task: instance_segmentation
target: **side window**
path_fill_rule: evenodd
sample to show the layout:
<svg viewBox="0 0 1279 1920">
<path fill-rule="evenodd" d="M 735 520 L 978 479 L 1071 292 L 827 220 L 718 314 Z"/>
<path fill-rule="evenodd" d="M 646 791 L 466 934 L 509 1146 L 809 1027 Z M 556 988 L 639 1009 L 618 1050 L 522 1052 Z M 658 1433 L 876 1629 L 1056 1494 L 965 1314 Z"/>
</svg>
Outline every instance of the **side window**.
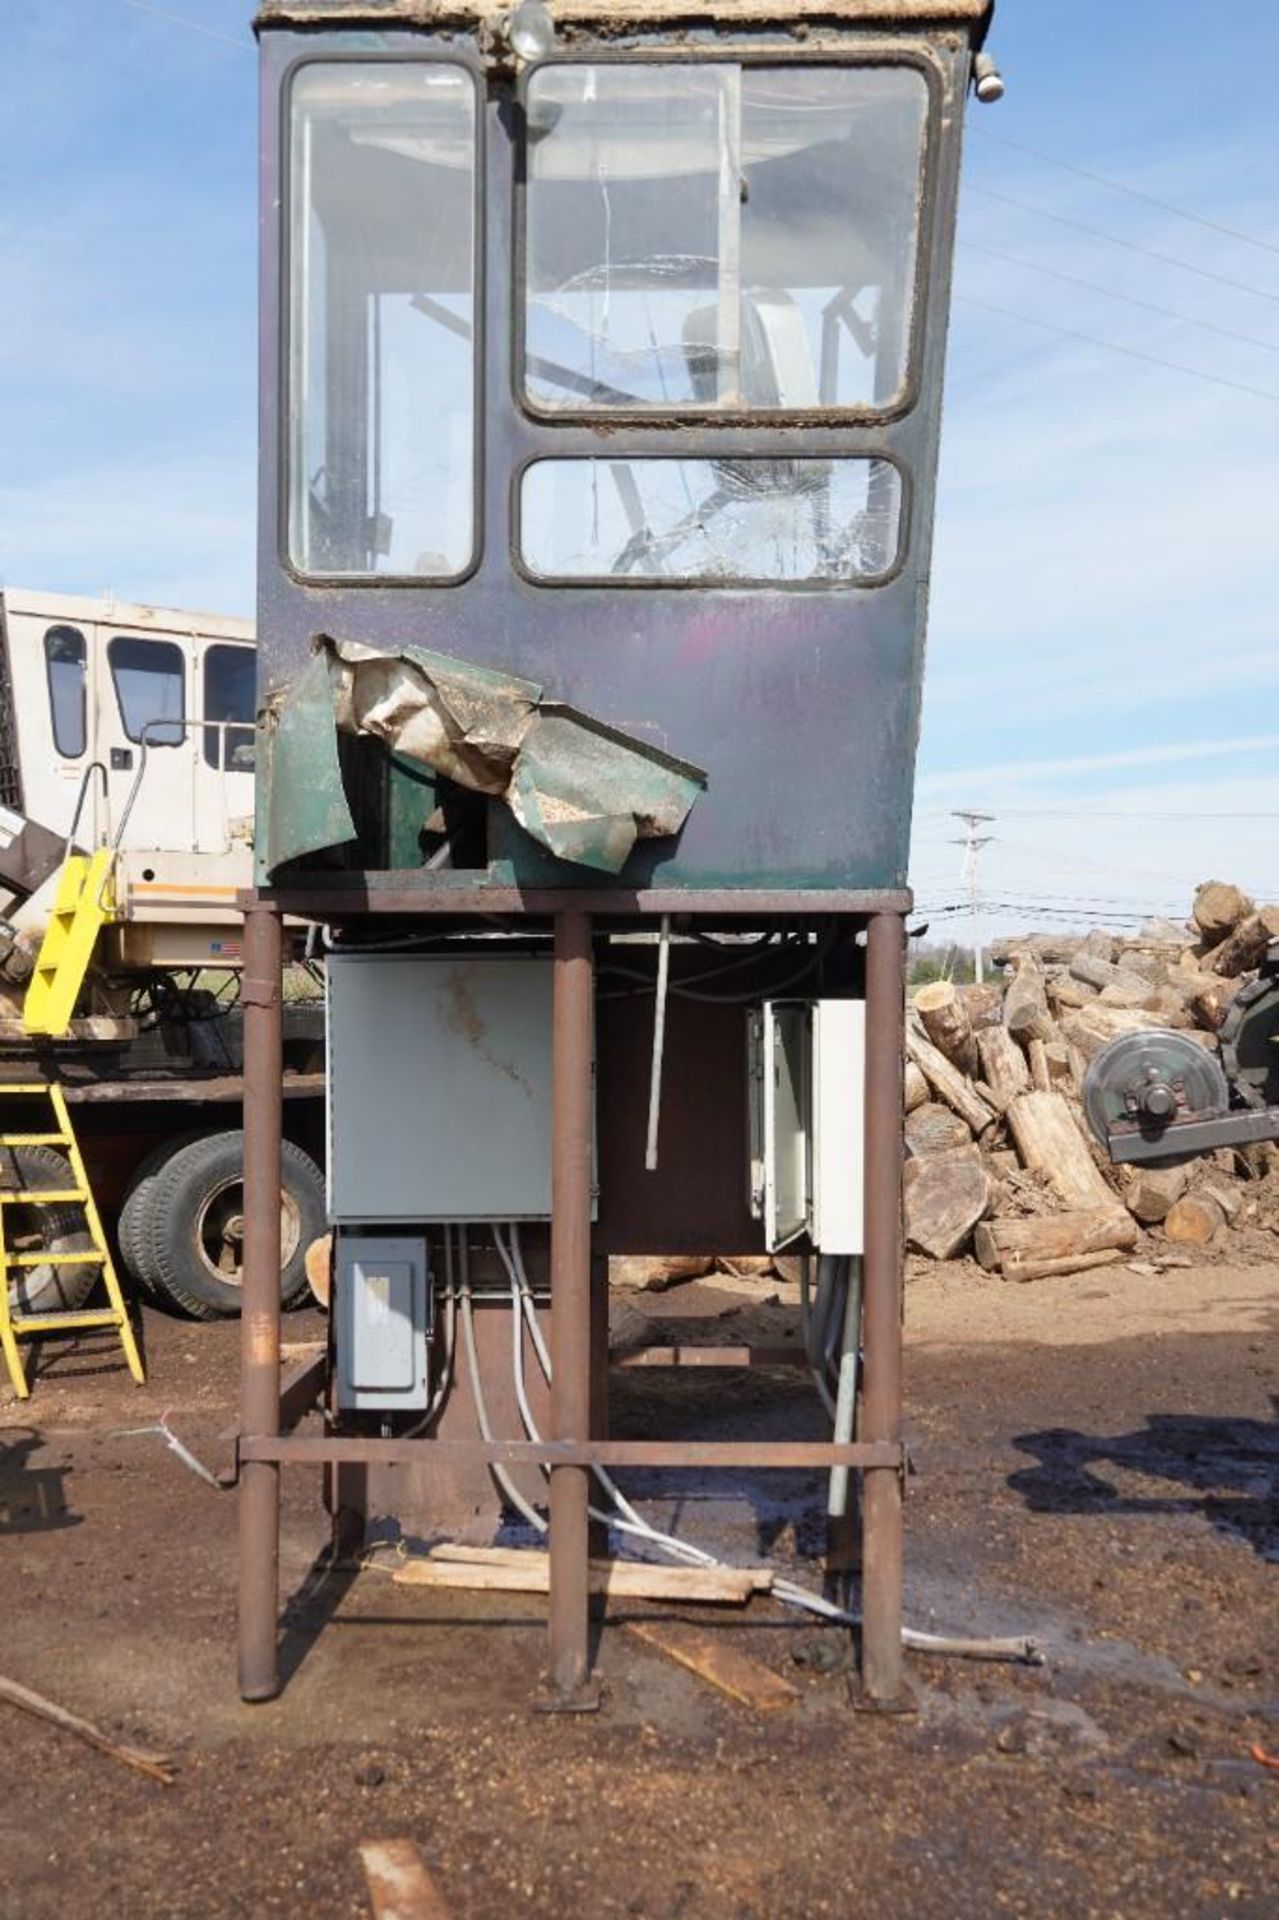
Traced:
<svg viewBox="0 0 1279 1920">
<path fill-rule="evenodd" d="M 184 739 L 185 701 L 185 657 L 182 649 L 172 642 L 120 635 L 108 643 L 108 658 L 123 728 L 130 741 L 141 742 L 146 728 L 146 744 L 150 747 L 182 745 Z"/>
<path fill-rule="evenodd" d="M 87 742 L 87 652 L 84 636 L 77 628 L 56 624 L 45 633 L 44 645 L 53 735 L 56 752 L 63 758 L 78 758 L 84 753 Z"/>
<path fill-rule="evenodd" d="M 203 662 L 203 755 L 208 766 L 247 773 L 254 765 L 255 653 L 249 646 L 213 645 L 206 649 Z"/>
</svg>

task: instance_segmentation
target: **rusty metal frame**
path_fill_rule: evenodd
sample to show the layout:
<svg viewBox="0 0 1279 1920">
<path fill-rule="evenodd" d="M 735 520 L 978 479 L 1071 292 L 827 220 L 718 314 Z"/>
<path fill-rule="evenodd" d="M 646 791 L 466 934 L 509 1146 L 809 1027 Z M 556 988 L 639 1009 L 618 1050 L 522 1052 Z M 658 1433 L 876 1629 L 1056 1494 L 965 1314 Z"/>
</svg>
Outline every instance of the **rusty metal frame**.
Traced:
<svg viewBox="0 0 1279 1920">
<path fill-rule="evenodd" d="M 245 1232 L 239 1468 L 239 1671 L 241 1695 L 250 1702 L 274 1698 L 280 1683 L 278 1652 L 280 1471 L 286 1463 L 346 1467 L 417 1460 L 427 1445 L 450 1457 L 550 1467 L 549 1675 L 551 1704 L 574 1711 L 597 1704 L 590 1668 L 588 1584 L 590 1470 L 597 1466 L 787 1469 L 853 1466 L 863 1472 L 863 1680 L 871 1701 L 891 1706 L 902 1691 L 903 1443 L 901 1373 L 901 1110 L 905 976 L 904 904 L 867 918 L 865 1384 L 861 1435 L 853 1442 L 629 1441 L 592 1437 L 590 1150 L 592 1094 L 593 916 L 580 896 L 556 907 L 554 959 L 552 1305 L 553 1381 L 550 1440 L 496 1442 L 302 1435 L 289 1432 L 322 1391 L 323 1363 L 311 1357 L 282 1384 L 280 1370 L 280 1156 L 282 1129 L 283 914 L 274 897 L 246 896 L 243 994 L 245 1013 Z M 689 1364 L 690 1349 L 653 1349 L 630 1364 Z M 748 1350 L 712 1349 L 709 1364 L 737 1364 Z M 684 907 L 701 917 L 701 896 L 684 894 Z M 794 900 L 773 895 L 774 912 Z"/>
</svg>

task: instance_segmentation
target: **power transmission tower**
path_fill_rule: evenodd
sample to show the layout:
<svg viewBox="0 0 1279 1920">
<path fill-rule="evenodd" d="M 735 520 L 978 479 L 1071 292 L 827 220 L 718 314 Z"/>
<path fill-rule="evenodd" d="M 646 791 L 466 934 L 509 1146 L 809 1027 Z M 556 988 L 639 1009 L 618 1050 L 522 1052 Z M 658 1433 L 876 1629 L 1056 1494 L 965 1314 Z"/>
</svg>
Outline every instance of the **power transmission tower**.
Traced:
<svg viewBox="0 0 1279 1920">
<path fill-rule="evenodd" d="M 978 856 L 982 848 L 991 843 L 995 836 L 978 834 L 978 826 L 992 822 L 995 816 L 975 810 L 952 810 L 954 816 L 965 823 L 966 833 L 963 839 L 952 842 L 965 848 L 961 877 L 968 881 L 973 946 L 975 981 L 981 985 L 984 977 L 983 956 L 980 922 L 980 909 L 981 901 L 978 868 Z"/>
</svg>

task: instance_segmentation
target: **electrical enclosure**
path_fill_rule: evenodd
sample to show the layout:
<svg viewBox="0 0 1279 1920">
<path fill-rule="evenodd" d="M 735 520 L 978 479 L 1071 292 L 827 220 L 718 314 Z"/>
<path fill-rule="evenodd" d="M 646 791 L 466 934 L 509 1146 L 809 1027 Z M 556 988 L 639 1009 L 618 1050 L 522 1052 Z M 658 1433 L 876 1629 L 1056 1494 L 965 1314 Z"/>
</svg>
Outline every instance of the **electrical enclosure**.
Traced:
<svg viewBox="0 0 1279 1920">
<path fill-rule="evenodd" d="M 748 1030 L 750 1174 L 752 1214 L 763 1221 L 768 1250 L 779 1251 L 807 1234 L 814 1248 L 828 1254 L 852 1255 L 863 1251 L 863 1183 L 865 1008 L 863 1001 L 827 999 L 812 1002 L 770 1001 L 750 1013 Z"/>
<path fill-rule="evenodd" d="M 335 1313 L 337 1402 L 343 1410 L 419 1410 L 427 1405 L 430 1277 L 424 1236 L 357 1235 L 339 1234 L 335 1278 Z"/>
</svg>

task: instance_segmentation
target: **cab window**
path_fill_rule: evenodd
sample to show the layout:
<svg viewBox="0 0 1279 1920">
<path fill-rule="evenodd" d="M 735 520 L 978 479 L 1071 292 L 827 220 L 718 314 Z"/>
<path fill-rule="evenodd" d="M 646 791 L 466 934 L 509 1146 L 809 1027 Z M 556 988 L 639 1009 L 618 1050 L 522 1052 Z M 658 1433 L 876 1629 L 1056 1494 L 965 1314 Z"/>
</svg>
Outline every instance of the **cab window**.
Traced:
<svg viewBox="0 0 1279 1920">
<path fill-rule="evenodd" d="M 203 753 L 206 765 L 231 771 L 252 771 L 254 750 L 255 656 L 251 647 L 232 645 L 212 645 L 205 651 L 203 665 Z"/>
<path fill-rule="evenodd" d="M 46 632 L 44 646 L 53 737 L 56 752 L 63 758 L 77 758 L 84 754 L 87 742 L 87 651 L 84 636 L 78 629 L 67 625 L 55 625 Z"/>
<path fill-rule="evenodd" d="M 173 642 L 119 635 L 108 643 L 108 659 L 123 729 L 130 740 L 140 744 L 145 736 L 147 747 L 175 747 L 183 744 L 185 713 L 185 657 L 182 649 Z"/>
</svg>

